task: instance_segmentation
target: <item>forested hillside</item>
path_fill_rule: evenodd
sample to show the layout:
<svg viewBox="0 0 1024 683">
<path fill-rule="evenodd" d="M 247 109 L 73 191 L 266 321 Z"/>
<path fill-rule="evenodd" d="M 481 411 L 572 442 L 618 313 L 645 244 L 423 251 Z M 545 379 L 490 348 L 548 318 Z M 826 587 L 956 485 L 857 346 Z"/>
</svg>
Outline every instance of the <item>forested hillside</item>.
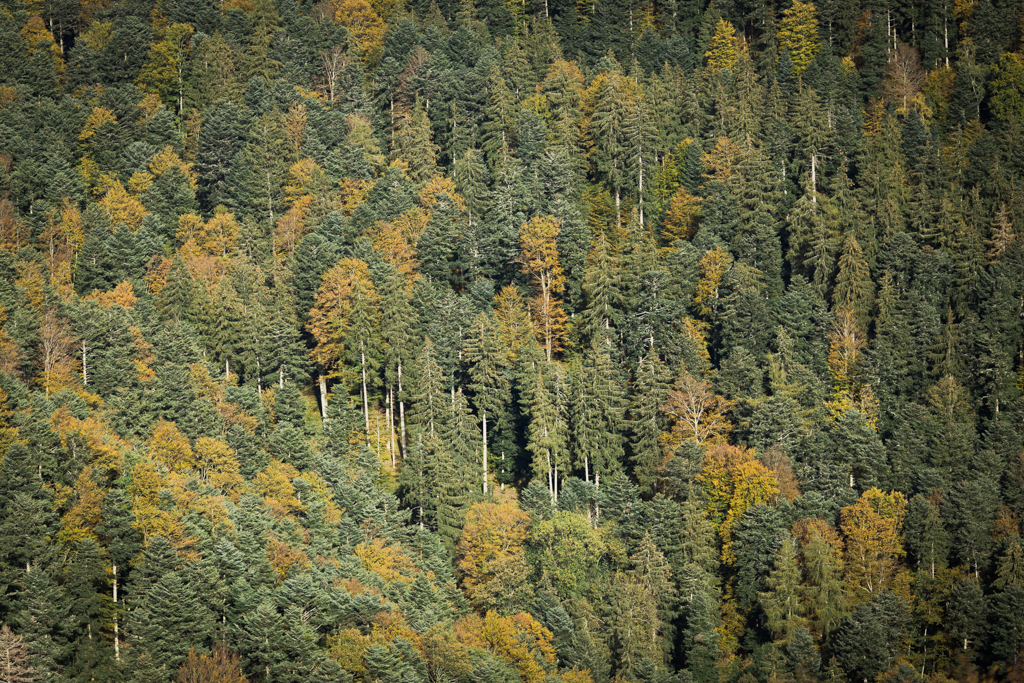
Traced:
<svg viewBox="0 0 1024 683">
<path fill-rule="evenodd" d="M 172 683 L 764 683 L 1024 680 L 1024 8 L 1018 0 L 819 1 L 639 0 L 1 0 L 0 26 L 0 681 Z"/>
</svg>

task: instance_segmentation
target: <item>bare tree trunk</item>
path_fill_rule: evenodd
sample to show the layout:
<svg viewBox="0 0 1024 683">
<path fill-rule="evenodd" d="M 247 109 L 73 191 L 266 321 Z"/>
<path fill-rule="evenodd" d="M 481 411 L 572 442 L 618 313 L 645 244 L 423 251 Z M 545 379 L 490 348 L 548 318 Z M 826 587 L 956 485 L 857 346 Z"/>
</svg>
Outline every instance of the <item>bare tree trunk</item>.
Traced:
<svg viewBox="0 0 1024 683">
<path fill-rule="evenodd" d="M 327 384 L 325 375 L 321 374 L 319 376 L 319 383 L 321 402 L 321 413 L 322 419 L 325 423 L 327 420 Z"/>
<path fill-rule="evenodd" d="M 117 565 L 112 563 L 113 587 L 113 599 L 114 607 L 113 624 L 114 638 L 115 660 L 120 663 L 119 625 L 117 610 L 118 596 Z"/>
<path fill-rule="evenodd" d="M 83 386 L 88 386 L 87 363 L 87 346 L 85 341 L 83 339 L 82 346 L 82 368 Z"/>
<path fill-rule="evenodd" d="M 400 362 L 398 368 L 398 380 L 399 402 L 400 424 L 400 430 L 402 453 L 402 458 L 405 459 L 407 455 L 406 430 L 404 408 L 404 401 L 401 397 L 402 389 L 402 367 Z"/>
<path fill-rule="evenodd" d="M 483 476 L 483 493 L 486 495 L 488 491 L 488 462 L 487 439 L 487 422 L 486 411 L 481 410 L 483 446 L 482 474 Z"/>
<path fill-rule="evenodd" d="M 366 375 L 366 366 L 365 351 L 361 349 L 360 356 L 361 362 L 362 384 L 362 391 L 364 407 L 364 415 L 367 438 L 367 442 L 369 443 L 369 431 L 370 427 L 369 422 L 368 397 Z"/>
</svg>

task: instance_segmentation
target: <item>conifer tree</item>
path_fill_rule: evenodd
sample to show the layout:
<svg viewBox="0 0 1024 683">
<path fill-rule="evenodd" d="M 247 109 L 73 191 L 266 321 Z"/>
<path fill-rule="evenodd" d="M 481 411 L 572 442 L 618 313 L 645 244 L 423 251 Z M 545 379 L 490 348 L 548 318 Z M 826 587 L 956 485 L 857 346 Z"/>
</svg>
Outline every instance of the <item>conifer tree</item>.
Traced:
<svg viewBox="0 0 1024 683">
<path fill-rule="evenodd" d="M 482 433 L 482 464 L 483 494 L 488 494 L 489 465 L 488 460 L 488 418 L 493 432 L 493 427 L 511 399 L 509 379 L 507 375 L 507 361 L 502 357 L 495 323 L 492 317 L 482 312 L 474 320 L 473 329 L 467 340 L 467 360 L 472 364 L 469 371 L 470 387 L 473 393 L 473 402 L 480 420 Z"/>
<path fill-rule="evenodd" d="M 659 438 L 665 430 L 661 409 L 667 400 L 668 392 L 668 371 L 653 348 L 647 355 L 641 358 L 634 373 L 629 412 L 631 457 L 636 477 L 644 488 L 650 490 L 658 490 L 657 482 L 663 461 L 663 453 Z"/>
</svg>

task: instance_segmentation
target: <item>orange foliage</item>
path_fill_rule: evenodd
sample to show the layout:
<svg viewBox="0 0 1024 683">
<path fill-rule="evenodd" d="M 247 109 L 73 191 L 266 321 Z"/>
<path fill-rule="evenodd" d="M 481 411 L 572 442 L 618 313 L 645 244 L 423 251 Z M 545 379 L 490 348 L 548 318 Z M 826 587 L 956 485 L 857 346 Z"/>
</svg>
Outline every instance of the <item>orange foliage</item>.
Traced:
<svg viewBox="0 0 1024 683">
<path fill-rule="evenodd" d="M 191 649 L 186 660 L 179 670 L 176 683 L 247 683 L 247 679 L 241 668 L 239 656 L 228 651 L 224 645 L 215 644 L 210 655 L 196 653 L 195 648 Z"/>
<path fill-rule="evenodd" d="M 291 570 L 296 567 L 301 570 L 306 570 L 310 568 L 311 564 L 307 555 L 301 548 L 292 546 L 270 534 L 267 547 L 267 558 L 279 577 L 279 581 L 283 581 Z"/>
<path fill-rule="evenodd" d="M 119 306 L 125 309 L 133 309 L 136 301 L 132 284 L 127 281 L 121 281 L 114 289 L 104 292 L 99 290 L 95 290 L 89 295 L 84 298 L 96 301 L 101 307 L 108 308 L 112 306 Z"/>
</svg>

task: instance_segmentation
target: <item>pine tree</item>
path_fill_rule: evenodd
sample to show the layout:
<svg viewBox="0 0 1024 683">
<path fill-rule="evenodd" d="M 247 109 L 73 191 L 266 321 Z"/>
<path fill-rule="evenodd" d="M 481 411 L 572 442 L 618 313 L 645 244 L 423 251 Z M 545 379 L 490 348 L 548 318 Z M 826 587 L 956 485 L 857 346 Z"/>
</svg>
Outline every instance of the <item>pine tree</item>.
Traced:
<svg viewBox="0 0 1024 683">
<path fill-rule="evenodd" d="M 667 399 L 668 391 L 668 371 L 658 356 L 652 349 L 647 355 L 641 358 L 634 373 L 634 378 L 630 400 L 629 417 L 631 435 L 630 442 L 630 451 L 636 477 L 645 489 L 658 491 L 657 483 L 664 458 L 659 438 L 665 430 L 661 410 Z"/>
<path fill-rule="evenodd" d="M 399 423 L 400 444 L 403 459 L 407 456 L 408 450 L 406 431 L 406 406 L 408 396 L 403 379 L 403 373 L 408 376 L 410 366 L 415 360 L 414 337 L 418 321 L 416 313 L 410 304 L 409 296 L 403 279 L 395 272 L 391 272 L 385 281 L 381 301 L 381 337 L 383 345 L 385 369 L 385 381 L 388 387 L 388 403 L 390 411 L 391 428 L 393 433 L 396 419 Z M 396 416 L 396 401 L 398 415 Z"/>
<path fill-rule="evenodd" d="M 775 557 L 775 565 L 765 581 L 768 591 L 757 594 L 766 615 L 768 626 L 777 639 L 791 644 L 797 631 L 803 627 L 805 608 L 800 596 L 801 572 L 797 561 L 798 555 L 793 539 L 785 538 Z"/>
<path fill-rule="evenodd" d="M 485 496 L 488 492 L 489 465 L 488 460 L 488 417 L 490 416 L 492 432 L 498 418 L 505 410 L 511 398 L 506 359 L 502 357 L 495 323 L 492 317 L 482 312 L 474 320 L 473 329 L 467 340 L 467 360 L 472 364 L 469 371 L 470 383 L 469 387 L 473 393 L 473 402 L 480 420 L 482 433 L 482 488 Z"/>
<path fill-rule="evenodd" d="M 447 409 L 446 388 L 447 383 L 438 364 L 433 342 L 427 337 L 417 358 L 414 369 L 412 396 L 413 405 L 410 420 L 423 434 L 431 439 L 440 438 L 440 430 L 444 413 Z"/>
<path fill-rule="evenodd" d="M 618 261 L 611 249 L 607 239 L 603 233 L 598 233 L 590 255 L 582 286 L 583 295 L 586 307 L 582 313 L 582 329 L 584 338 L 593 344 L 611 345 L 614 338 L 614 329 L 624 304 L 621 289 Z"/>
<path fill-rule="evenodd" d="M 566 425 L 558 395 L 551 391 L 548 384 L 557 377 L 557 371 L 553 364 L 538 364 L 536 374 L 533 379 L 531 391 L 527 398 L 527 403 L 530 419 L 527 437 L 527 449 L 533 456 L 532 471 L 536 480 L 546 481 L 549 495 L 553 504 L 557 502 L 558 488 L 558 472 L 566 473 Z"/>
<path fill-rule="evenodd" d="M 408 164 L 407 174 L 410 180 L 419 185 L 425 184 L 436 172 L 437 166 L 438 148 L 434 143 L 430 120 L 418 96 L 411 112 L 403 117 L 394 134 L 390 159 L 403 161 Z"/>
</svg>

